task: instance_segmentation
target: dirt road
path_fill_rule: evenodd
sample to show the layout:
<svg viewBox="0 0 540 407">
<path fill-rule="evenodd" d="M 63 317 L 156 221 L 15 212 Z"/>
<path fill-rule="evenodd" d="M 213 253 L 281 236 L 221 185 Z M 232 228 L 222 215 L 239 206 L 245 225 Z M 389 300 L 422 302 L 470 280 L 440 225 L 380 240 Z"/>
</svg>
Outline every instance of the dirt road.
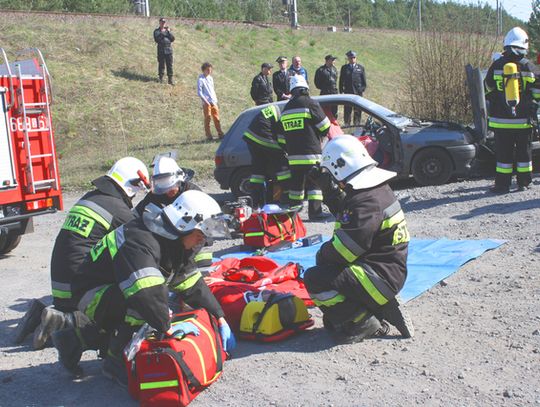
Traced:
<svg viewBox="0 0 540 407">
<path fill-rule="evenodd" d="M 425 188 L 404 187 L 396 192 L 406 213 L 411 235 L 417 237 L 461 239 L 489 238 L 506 239 L 507 243 L 462 267 L 457 273 L 407 305 L 415 323 L 417 336 L 407 341 L 393 337 L 366 341 L 360 344 L 335 346 L 321 327 L 320 315 L 316 310 L 316 328 L 285 342 L 267 345 L 241 342 L 219 381 L 195 400 L 192 406 L 408 406 L 412 405 L 455 406 L 511 406 L 540 405 L 540 177 L 535 175 L 535 188 L 525 192 L 515 192 L 502 196 L 489 195 L 486 190 L 493 180 L 477 180 Z M 21 245 L 0 262 L 0 406 L 123 406 L 136 405 L 123 390 L 103 377 L 94 353 L 86 353 L 82 364 L 88 376 L 79 382 L 73 382 L 58 363 L 55 349 L 32 351 L 29 338 L 22 346 L 13 346 L 11 337 L 15 324 L 27 308 L 29 299 L 40 298 L 50 301 L 49 261 L 52 245 L 65 213 L 37 218 L 34 233 L 23 238 Z M 309 233 L 330 232 L 333 225 L 307 224 Z M 67 194 L 66 207 L 70 207 L 78 195 Z M 214 183 L 208 183 L 207 190 L 219 191 Z"/>
</svg>

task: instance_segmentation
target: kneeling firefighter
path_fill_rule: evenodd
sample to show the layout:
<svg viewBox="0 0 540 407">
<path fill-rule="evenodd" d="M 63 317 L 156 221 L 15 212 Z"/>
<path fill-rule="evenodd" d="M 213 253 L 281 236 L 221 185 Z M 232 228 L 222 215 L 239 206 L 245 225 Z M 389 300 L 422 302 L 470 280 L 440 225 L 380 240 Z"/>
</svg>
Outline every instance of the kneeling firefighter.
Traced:
<svg viewBox="0 0 540 407">
<path fill-rule="evenodd" d="M 180 194 L 189 190 L 200 190 L 200 188 L 189 180 L 186 174 L 173 158 L 166 156 L 159 156 L 155 158 L 153 165 L 153 171 L 151 179 L 151 190 L 137 205 L 135 209 L 139 216 L 142 216 L 144 210 L 147 205 L 152 203 L 162 208 L 172 203 Z"/>
<path fill-rule="evenodd" d="M 64 329 L 53 334 L 53 342 L 58 351 L 60 361 L 72 374 L 82 374 L 78 364 L 83 351 L 91 349 L 107 351 L 102 369 L 105 375 L 123 385 L 127 384 L 127 379 L 122 351 L 136 330 L 146 322 L 159 332 L 174 335 L 170 330 L 170 312 L 168 306 L 168 291 L 178 292 L 185 303 L 195 308 L 204 307 L 217 318 L 225 350 L 231 350 L 235 345 L 235 339 L 225 319 L 221 307 L 205 283 L 193 260 L 196 250 L 208 237 L 224 237 L 228 232 L 225 221 L 220 214 L 220 207 L 214 199 L 200 191 L 187 191 L 179 196 L 173 203 L 161 209 L 154 205 L 148 205 L 141 218 L 136 218 L 107 235 L 91 250 L 90 254 L 74 276 L 72 283 L 74 297 L 80 311 L 84 312 L 95 324 L 79 328 Z"/>
<path fill-rule="evenodd" d="M 161 209 L 172 203 L 183 193 L 189 190 L 195 190 L 200 191 L 199 187 L 188 179 L 188 175 L 178 165 L 173 158 L 166 156 L 159 156 L 154 159 L 153 168 L 153 173 L 151 179 L 151 191 L 136 205 L 135 210 L 138 216 L 142 216 L 146 207 L 152 203 Z M 197 266 L 202 267 L 208 267 L 211 265 L 213 256 L 211 251 L 206 249 L 200 251 L 195 258 Z"/>
<path fill-rule="evenodd" d="M 388 327 L 384 320 L 395 326 L 405 338 L 413 336 L 412 324 L 399 306 L 396 296 L 403 286 L 407 275 L 407 259 L 409 236 L 403 212 L 393 192 L 386 182 L 397 174 L 376 167 L 376 163 L 369 155 L 360 141 L 349 135 L 340 135 L 328 142 L 322 152 L 321 173 L 313 179 L 319 183 L 325 195 L 327 190 L 333 189 L 328 195 L 338 199 L 328 205 L 337 220 L 332 239 L 323 244 L 316 257 L 317 265 L 307 270 L 304 276 L 306 287 L 315 304 L 323 311 L 324 326 L 340 339 L 356 341 L 378 334 L 386 334 Z M 336 181 L 340 189 L 329 188 L 331 182 L 320 182 L 324 179 Z"/>
<path fill-rule="evenodd" d="M 280 200 L 281 192 L 288 190 L 288 182 L 291 177 L 285 153 L 280 145 L 282 141 L 280 118 L 281 114 L 279 107 L 274 104 L 270 104 L 259 112 L 253 119 L 248 128 L 243 134 L 243 138 L 246 142 L 251 155 L 251 168 L 252 174 L 250 178 L 251 190 L 251 195 L 254 207 L 261 207 L 266 203 L 271 203 Z"/>
<path fill-rule="evenodd" d="M 77 311 L 77 304 L 72 302 L 71 278 L 93 246 L 106 234 L 134 218 L 132 200 L 138 192 L 146 191 L 149 186 L 148 171 L 143 162 L 133 157 L 124 157 L 116 162 L 106 174 L 91 182 L 96 188 L 85 194 L 70 210 L 56 239 L 51 258 L 51 277 L 53 305 L 46 307 L 36 299 L 18 327 L 16 342 L 21 343 L 27 335 L 34 331 L 33 345 L 35 349 L 42 349 L 47 343 L 51 333 L 66 326 L 85 324 L 88 320 Z"/>
</svg>

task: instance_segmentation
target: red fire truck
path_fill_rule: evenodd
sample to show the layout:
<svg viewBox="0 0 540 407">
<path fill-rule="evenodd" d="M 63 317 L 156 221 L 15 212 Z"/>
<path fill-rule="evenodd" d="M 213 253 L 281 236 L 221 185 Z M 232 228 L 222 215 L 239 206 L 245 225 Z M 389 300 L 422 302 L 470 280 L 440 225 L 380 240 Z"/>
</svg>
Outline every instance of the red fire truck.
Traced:
<svg viewBox="0 0 540 407">
<path fill-rule="evenodd" d="M 25 50 L 17 54 L 19 58 L 24 55 L 27 59 L 9 62 L 5 51 L 0 47 L 0 58 L 4 59 L 0 67 L 0 256 L 14 249 L 18 244 L 22 235 L 33 231 L 33 216 L 52 213 L 62 209 L 62 199 L 50 109 L 52 100 L 51 78 L 41 51 L 35 48 Z"/>
</svg>

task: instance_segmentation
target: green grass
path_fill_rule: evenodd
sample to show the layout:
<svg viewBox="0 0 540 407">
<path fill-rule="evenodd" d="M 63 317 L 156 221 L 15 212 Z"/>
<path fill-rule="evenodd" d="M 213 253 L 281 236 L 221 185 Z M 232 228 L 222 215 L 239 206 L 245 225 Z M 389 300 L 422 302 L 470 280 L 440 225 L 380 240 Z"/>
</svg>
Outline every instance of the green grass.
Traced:
<svg viewBox="0 0 540 407">
<path fill-rule="evenodd" d="M 69 188 L 81 187 L 106 170 L 117 158 L 132 154 L 148 163 L 155 153 L 178 149 L 181 165 L 195 169 L 200 177 L 212 177 L 213 157 L 218 143 L 205 144 L 200 101 L 196 94 L 196 81 L 202 61 L 214 63 L 214 77 L 224 131 L 228 128 L 240 112 L 253 105 L 249 95 L 251 80 L 258 72 L 261 62 L 273 62 L 278 55 L 301 56 L 312 80 L 317 67 L 323 63 L 324 55 L 331 53 L 338 56 L 337 67 L 345 62 L 345 52 L 351 48 L 359 53 L 359 62 L 366 67 L 368 83 L 366 97 L 392 108 L 399 109 L 400 88 L 404 82 L 405 58 L 412 37 L 411 33 L 368 30 L 346 33 L 222 26 L 208 24 L 184 25 L 171 19 L 170 24 L 176 37 L 174 48 L 176 87 L 156 83 L 157 70 L 156 51 L 152 36 L 156 21 L 136 18 L 68 17 L 48 17 L 32 15 L 12 15 L 3 13 L 0 17 L 0 44 L 12 58 L 16 50 L 35 46 L 42 50 L 53 78 L 54 96 L 53 117 L 63 185 Z"/>
</svg>

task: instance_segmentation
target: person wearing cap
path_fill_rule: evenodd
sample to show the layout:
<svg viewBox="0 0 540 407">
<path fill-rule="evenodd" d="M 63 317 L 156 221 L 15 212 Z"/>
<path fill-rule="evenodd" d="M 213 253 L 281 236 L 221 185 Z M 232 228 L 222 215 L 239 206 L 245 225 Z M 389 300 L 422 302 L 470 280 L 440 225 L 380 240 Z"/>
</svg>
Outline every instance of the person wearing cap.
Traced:
<svg viewBox="0 0 540 407">
<path fill-rule="evenodd" d="M 272 77 L 274 93 L 276 93 L 276 97 L 277 101 L 286 100 L 290 99 L 289 82 L 289 73 L 287 69 L 287 58 L 283 56 L 279 56 L 276 61 L 279 65 L 279 70 L 273 73 L 273 79 Z"/>
<path fill-rule="evenodd" d="M 289 203 L 293 206 L 301 206 L 307 189 L 308 209 L 309 219 L 313 221 L 324 220 L 330 215 L 323 211 L 322 204 L 323 196 L 322 191 L 306 177 L 312 167 L 318 164 L 321 158 L 321 143 L 326 136 L 330 127 L 330 121 L 324 113 L 319 103 L 309 96 L 309 87 L 303 76 L 295 75 L 290 78 L 291 100 L 284 106 L 281 116 L 281 121 L 291 176 L 289 184 Z"/>
<path fill-rule="evenodd" d="M 209 141 L 213 139 L 210 128 L 210 121 L 213 120 L 219 139 L 223 138 L 224 134 L 221 127 L 219 115 L 218 101 L 214 87 L 213 77 L 211 76 L 213 69 L 213 64 L 206 62 L 201 65 L 202 74 L 198 76 L 197 87 L 198 95 L 201 99 L 204 118 L 204 126 L 206 138 Z"/>
<path fill-rule="evenodd" d="M 34 349 L 44 348 L 53 332 L 67 326 L 81 326 L 88 320 L 79 312 L 72 298 L 71 279 L 93 246 L 109 232 L 134 218 L 132 200 L 138 192 L 146 191 L 149 186 L 148 171 L 143 162 L 133 157 L 124 157 L 116 162 L 106 174 L 92 181 L 93 190 L 83 195 L 70 210 L 56 238 L 51 258 L 50 271 L 53 305 L 46 307 L 37 299 L 19 325 L 15 342 L 21 343 L 27 335 L 34 331 L 33 342 Z"/>
<path fill-rule="evenodd" d="M 166 24 L 166 19 L 162 17 L 159 20 L 159 27 L 154 30 L 153 34 L 154 40 L 157 45 L 158 73 L 159 82 L 162 83 L 165 70 L 165 65 L 167 70 L 168 82 L 170 85 L 174 85 L 173 76 L 173 54 L 172 43 L 176 40 L 170 29 Z"/>
<path fill-rule="evenodd" d="M 320 89 L 320 95 L 338 94 L 337 86 L 338 80 L 337 81 L 338 75 L 337 70 L 334 64 L 337 57 L 330 54 L 325 56 L 325 64 L 319 67 L 316 71 L 314 80 L 316 88 Z M 337 115 L 337 106 L 332 106 L 331 111 L 335 118 Z"/>
<path fill-rule="evenodd" d="M 322 311 L 324 327 L 339 341 L 357 341 L 376 335 L 385 335 L 389 328 L 387 323 L 394 325 L 405 338 L 413 337 L 414 330 L 409 317 L 400 306 L 396 297 L 406 281 L 409 234 L 404 214 L 399 203 L 388 183 L 397 173 L 378 168 L 359 139 L 349 135 L 339 135 L 328 142 L 323 149 L 319 171 L 321 176 L 314 178 L 325 194 L 335 184 L 341 191 L 341 197 L 328 206 L 336 218 L 336 225 L 332 238 L 322 245 L 316 256 L 316 266 L 305 271 L 304 280 L 307 289 L 314 302 Z"/>
<path fill-rule="evenodd" d="M 295 75 L 299 75 L 303 76 L 307 84 L 308 83 L 309 83 L 307 70 L 302 66 L 302 61 L 300 56 L 294 56 L 292 59 L 292 63 L 290 67 L 289 68 L 289 75 L 291 76 Z"/>
<path fill-rule="evenodd" d="M 348 63 L 342 66 L 341 69 L 339 79 L 339 89 L 340 93 L 351 94 L 362 96 L 367 86 L 366 79 L 365 70 L 363 66 L 357 63 L 357 53 L 351 50 L 346 53 L 348 59 Z M 344 120 L 345 126 L 350 126 L 351 122 L 351 116 L 352 106 L 344 106 Z M 354 112 L 354 125 L 357 126 L 361 124 L 361 110 L 355 107 Z"/>
<path fill-rule="evenodd" d="M 203 308 L 216 317 L 225 350 L 231 350 L 235 345 L 234 336 L 224 318 L 223 310 L 209 289 L 193 261 L 196 251 L 208 238 L 228 236 L 228 229 L 220 208 L 215 200 L 201 191 L 187 191 L 163 209 L 151 204 L 146 207 L 142 217 L 138 217 L 108 234 L 94 246 L 85 261 L 77 271 L 72 280 L 74 299 L 80 311 L 85 313 L 94 324 L 78 329 L 66 329 L 55 332 L 53 342 L 59 354 L 59 361 L 70 372 L 78 376 L 82 373 L 79 363 L 82 353 L 86 350 L 105 350 L 105 356 L 102 368 L 104 375 L 125 386 L 128 382 L 122 351 L 134 333 L 146 322 L 160 334 L 172 337 L 186 332 L 177 332 L 171 328 L 168 302 L 169 290 L 179 294 L 183 301 L 194 308 Z"/>
<path fill-rule="evenodd" d="M 250 94 L 256 105 L 260 105 L 273 102 L 272 89 L 272 84 L 269 79 L 273 66 L 269 63 L 264 63 L 261 65 L 261 69 L 260 73 L 253 78 L 251 87 Z"/>
</svg>

